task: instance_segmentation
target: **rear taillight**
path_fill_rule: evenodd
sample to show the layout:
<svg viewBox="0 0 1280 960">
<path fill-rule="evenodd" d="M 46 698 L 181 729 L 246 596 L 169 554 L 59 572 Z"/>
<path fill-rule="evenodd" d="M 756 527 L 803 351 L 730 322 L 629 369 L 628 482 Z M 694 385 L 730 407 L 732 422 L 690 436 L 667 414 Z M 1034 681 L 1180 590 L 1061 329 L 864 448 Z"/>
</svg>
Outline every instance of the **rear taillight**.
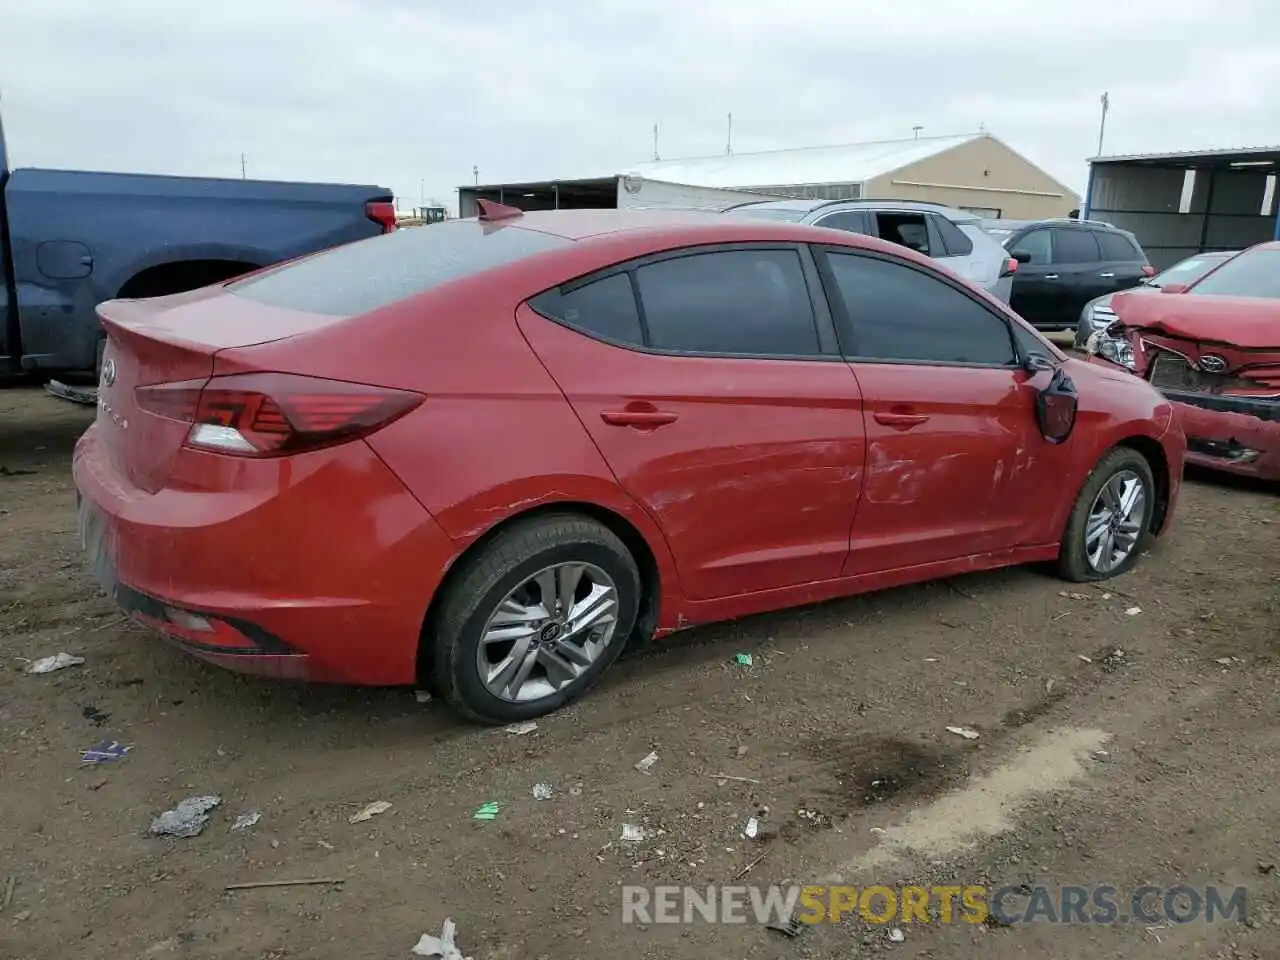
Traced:
<svg viewBox="0 0 1280 960">
<path fill-rule="evenodd" d="M 383 228 L 383 233 L 390 233 L 396 229 L 397 221 L 394 202 L 388 201 L 370 201 L 365 204 L 366 217 L 379 225 Z"/>
<path fill-rule="evenodd" d="M 1154 276 L 1156 272 L 1155 268 L 1149 264 L 1144 264 L 1142 267 L 1142 272 L 1144 276 L 1149 278 Z"/>
<path fill-rule="evenodd" d="M 368 434 L 394 421 L 420 404 L 424 398 L 415 393 L 303 376 L 271 373 L 239 375 L 137 388 L 135 395 L 138 408 L 158 416 L 192 424 L 185 441 L 187 447 L 237 456 L 266 457 L 289 455 L 349 441 Z"/>
</svg>

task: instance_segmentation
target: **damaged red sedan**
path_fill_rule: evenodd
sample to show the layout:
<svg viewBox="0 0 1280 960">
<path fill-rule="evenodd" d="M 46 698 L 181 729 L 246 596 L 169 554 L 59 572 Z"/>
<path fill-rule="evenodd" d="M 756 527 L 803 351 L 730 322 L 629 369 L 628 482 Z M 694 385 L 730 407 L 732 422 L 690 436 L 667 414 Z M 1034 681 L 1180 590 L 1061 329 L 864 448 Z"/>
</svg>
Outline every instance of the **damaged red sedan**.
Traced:
<svg viewBox="0 0 1280 960">
<path fill-rule="evenodd" d="M 1280 480 L 1280 243 L 1268 241 L 1231 258 L 1193 284 L 1162 289 L 1161 293 L 1185 294 L 1172 296 L 1149 293 L 1119 293 L 1110 304 L 1118 318 L 1108 329 L 1099 350 L 1104 358 L 1126 367 L 1147 380 L 1173 402 L 1188 443 L 1188 463 L 1268 480 Z"/>
<path fill-rule="evenodd" d="M 97 421 L 78 443 L 74 460 L 81 535 L 93 568 L 120 607 L 201 658 L 244 672 L 358 684 L 428 684 L 469 719 L 496 724 L 544 715 L 587 691 L 625 648 L 683 627 L 1025 561 L 1051 563 L 1067 580 L 1101 580 L 1127 571 L 1168 523 L 1178 496 L 1185 444 L 1169 403 L 1139 378 L 1066 357 L 997 301 L 905 247 L 839 230 L 678 212 L 574 211 L 531 213 L 486 204 L 483 217 L 394 232 L 188 294 L 103 304 L 99 311 L 108 334 Z"/>
</svg>

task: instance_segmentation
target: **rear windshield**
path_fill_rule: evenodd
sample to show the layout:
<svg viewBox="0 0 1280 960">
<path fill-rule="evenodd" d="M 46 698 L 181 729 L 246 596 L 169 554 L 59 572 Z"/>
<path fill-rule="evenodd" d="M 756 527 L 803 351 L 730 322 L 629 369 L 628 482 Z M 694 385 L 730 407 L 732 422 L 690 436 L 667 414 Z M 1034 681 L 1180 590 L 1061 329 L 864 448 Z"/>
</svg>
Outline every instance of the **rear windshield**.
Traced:
<svg viewBox="0 0 1280 960">
<path fill-rule="evenodd" d="M 572 242 L 563 238 L 513 226 L 466 220 L 404 228 L 388 234 L 340 246 L 254 278 L 233 282 L 226 288 L 236 295 L 277 307 L 329 315 L 350 316 L 365 313 L 445 284 L 546 251 L 561 248 Z"/>
<path fill-rule="evenodd" d="M 1240 254 L 1220 266 L 1191 287 L 1189 291 L 1198 294 L 1266 298 L 1280 298 L 1280 249 L 1258 249 Z"/>
</svg>

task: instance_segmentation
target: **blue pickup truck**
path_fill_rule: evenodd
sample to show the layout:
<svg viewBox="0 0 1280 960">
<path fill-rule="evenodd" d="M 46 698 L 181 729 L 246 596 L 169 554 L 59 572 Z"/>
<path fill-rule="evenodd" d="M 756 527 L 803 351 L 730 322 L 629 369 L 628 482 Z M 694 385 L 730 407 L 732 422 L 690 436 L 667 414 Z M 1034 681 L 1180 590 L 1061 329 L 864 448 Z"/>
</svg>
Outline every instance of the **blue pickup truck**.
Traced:
<svg viewBox="0 0 1280 960">
<path fill-rule="evenodd" d="M 298 183 L 31 169 L 9 170 L 3 127 L 0 122 L 0 383 L 6 376 L 97 371 L 105 338 L 94 309 L 105 300 L 168 295 L 223 281 L 278 262 L 395 229 L 395 211 L 391 190 L 375 186 Z"/>
</svg>

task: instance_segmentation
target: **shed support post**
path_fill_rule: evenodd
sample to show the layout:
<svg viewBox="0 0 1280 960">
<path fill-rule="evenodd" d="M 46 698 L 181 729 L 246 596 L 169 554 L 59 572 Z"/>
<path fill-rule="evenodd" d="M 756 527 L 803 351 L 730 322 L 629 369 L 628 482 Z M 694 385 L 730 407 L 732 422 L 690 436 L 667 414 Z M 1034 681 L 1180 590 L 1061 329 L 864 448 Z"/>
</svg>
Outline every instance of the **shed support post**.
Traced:
<svg viewBox="0 0 1280 960">
<path fill-rule="evenodd" d="M 1089 173 L 1084 202 L 1083 209 L 1080 216 L 1080 220 L 1088 220 L 1091 216 L 1091 209 L 1097 166 L 1091 162 L 1089 168 Z"/>
<path fill-rule="evenodd" d="M 1208 170 L 1208 178 L 1200 235 L 1197 252 L 1204 252 L 1207 244 L 1208 232 L 1213 209 L 1213 204 L 1217 172 L 1213 167 Z M 1200 172 L 1197 171 L 1197 179 Z"/>
</svg>

